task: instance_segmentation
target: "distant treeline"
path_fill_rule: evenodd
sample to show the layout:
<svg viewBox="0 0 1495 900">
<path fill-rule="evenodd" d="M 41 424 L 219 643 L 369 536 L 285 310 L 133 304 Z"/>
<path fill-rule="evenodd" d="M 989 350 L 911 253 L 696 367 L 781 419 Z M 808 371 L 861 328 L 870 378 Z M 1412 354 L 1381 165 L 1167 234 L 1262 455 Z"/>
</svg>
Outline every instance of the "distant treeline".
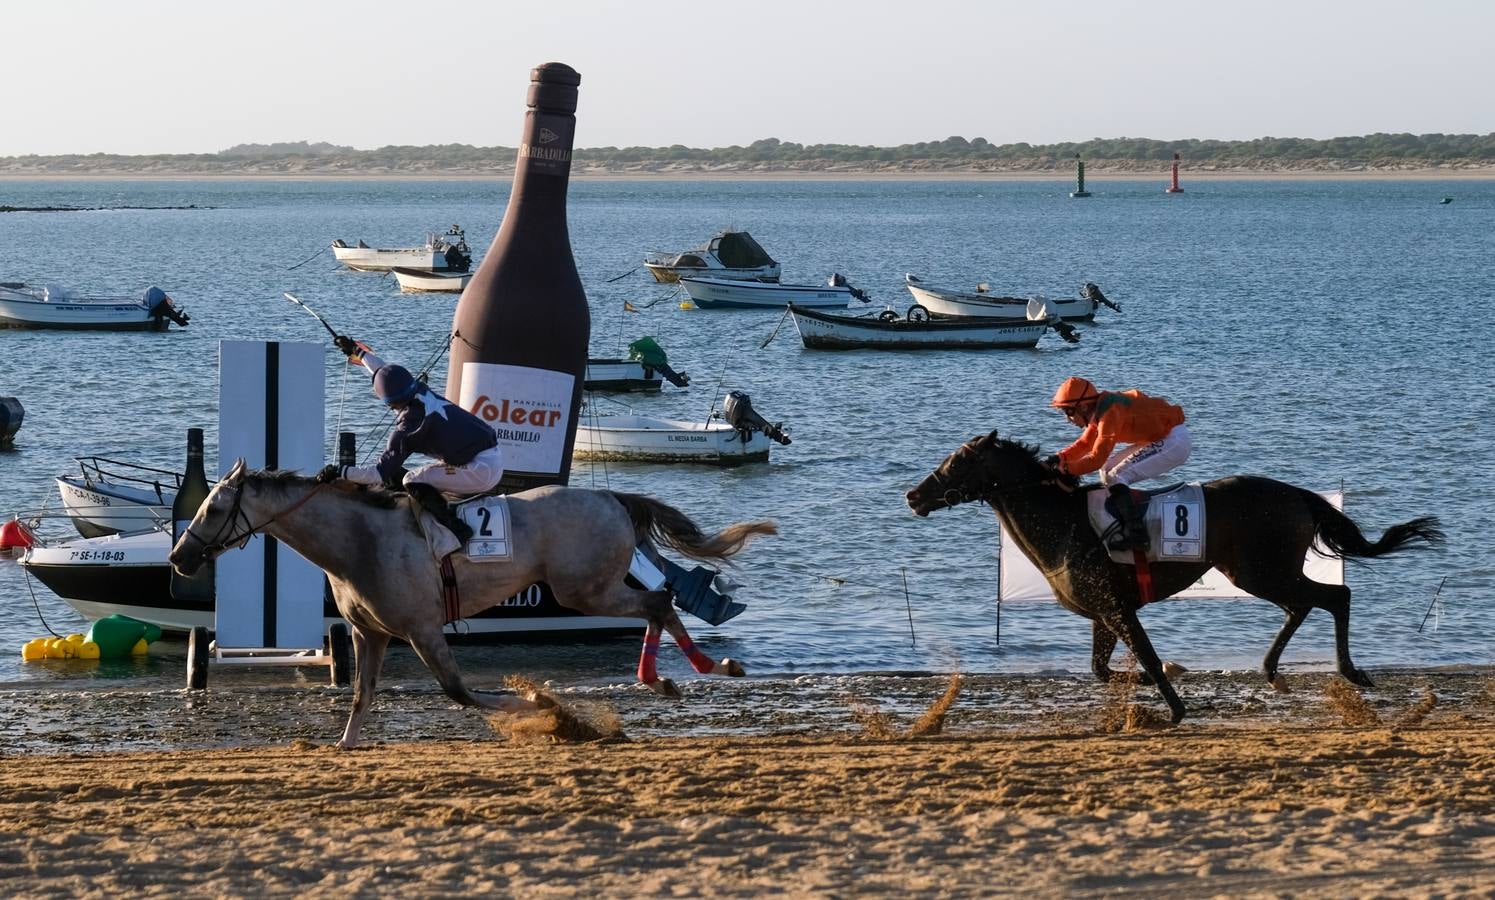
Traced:
<svg viewBox="0 0 1495 900">
<path fill-rule="evenodd" d="M 579 171 L 858 171 L 1006 171 L 1039 170 L 1069 165 L 1077 155 L 1100 169 L 1152 168 L 1179 152 L 1188 164 L 1213 168 L 1359 169 L 1495 165 L 1495 135 L 1382 134 L 1321 140 L 1265 137 L 1244 142 L 1192 139 L 1165 141 L 1141 138 L 1114 138 L 1052 144 L 993 144 L 984 139 L 959 137 L 890 147 L 838 144 L 800 144 L 767 137 L 747 145 L 714 148 L 668 147 L 578 147 L 573 162 Z M 512 170 L 516 150 L 508 147 L 477 147 L 470 145 L 388 146 L 373 150 L 306 142 L 240 145 L 212 154 L 15 156 L 0 158 L 0 174 L 132 173 L 155 174 L 386 174 L 390 173 L 433 174 Z"/>
</svg>

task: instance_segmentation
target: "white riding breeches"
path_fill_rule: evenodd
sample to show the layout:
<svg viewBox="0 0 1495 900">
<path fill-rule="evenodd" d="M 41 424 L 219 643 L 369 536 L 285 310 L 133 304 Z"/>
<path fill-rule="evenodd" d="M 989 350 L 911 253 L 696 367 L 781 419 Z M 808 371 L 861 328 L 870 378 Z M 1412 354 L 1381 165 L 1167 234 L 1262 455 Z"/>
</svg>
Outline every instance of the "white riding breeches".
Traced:
<svg viewBox="0 0 1495 900">
<path fill-rule="evenodd" d="M 1127 446 L 1113 453 L 1099 473 L 1102 483 L 1108 485 L 1119 483 L 1128 485 L 1158 477 L 1186 462 L 1192 448 L 1191 436 L 1185 424 L 1179 424 L 1160 440 L 1147 444 Z"/>
<path fill-rule="evenodd" d="M 502 451 L 494 446 L 480 453 L 464 466 L 451 466 L 438 462 L 413 469 L 404 476 L 403 482 L 428 484 L 442 492 L 457 495 L 480 494 L 497 486 L 504 472 Z M 364 484 L 380 484 L 382 480 L 376 467 L 348 466 L 342 476 L 351 481 Z"/>
</svg>

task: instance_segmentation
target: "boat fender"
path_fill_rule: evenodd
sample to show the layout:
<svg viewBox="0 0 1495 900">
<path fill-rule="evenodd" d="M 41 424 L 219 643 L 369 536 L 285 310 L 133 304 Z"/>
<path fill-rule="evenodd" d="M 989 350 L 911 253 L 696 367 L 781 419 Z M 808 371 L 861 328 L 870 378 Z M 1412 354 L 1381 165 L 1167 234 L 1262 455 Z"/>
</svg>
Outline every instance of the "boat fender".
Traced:
<svg viewBox="0 0 1495 900">
<path fill-rule="evenodd" d="M 0 526 L 0 558 L 13 558 L 20 555 L 26 550 L 34 546 L 35 540 L 34 535 L 18 519 L 14 518 Z"/>
</svg>

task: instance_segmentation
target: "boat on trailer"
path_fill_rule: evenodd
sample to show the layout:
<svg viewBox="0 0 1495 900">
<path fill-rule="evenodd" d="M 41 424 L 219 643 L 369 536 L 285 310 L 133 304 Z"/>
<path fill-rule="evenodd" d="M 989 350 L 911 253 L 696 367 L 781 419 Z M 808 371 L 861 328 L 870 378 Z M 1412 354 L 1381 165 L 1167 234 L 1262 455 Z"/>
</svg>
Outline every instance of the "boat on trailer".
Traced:
<svg viewBox="0 0 1495 900">
<path fill-rule="evenodd" d="M 577 460 L 632 462 L 687 463 L 721 466 L 734 466 L 767 461 L 773 443 L 787 445 L 792 442 L 780 423 L 768 423 L 753 409 L 747 394 L 733 390 L 725 397 L 721 413 L 715 412 L 704 421 L 690 421 L 642 416 L 630 413 L 584 415 L 578 426 L 572 457 Z"/>
<path fill-rule="evenodd" d="M 1051 304 L 1065 321 L 1092 321 L 1098 307 L 1103 304 L 1119 311 L 1119 307 L 1104 296 L 1097 285 L 1089 281 L 1083 286 L 1079 298 L 1032 298 L 998 295 L 991 292 L 988 284 L 978 284 L 974 290 L 964 290 L 930 284 L 912 274 L 905 274 L 906 286 L 916 303 L 933 316 L 1026 319 L 1029 299 L 1041 299 Z"/>
<path fill-rule="evenodd" d="M 707 278 L 683 277 L 678 279 L 696 307 L 704 309 L 784 309 L 791 303 L 800 308 L 846 308 L 853 299 L 868 302 L 866 293 L 850 285 L 843 276 L 837 274 L 829 277 L 825 285 L 792 285 Z"/>
<path fill-rule="evenodd" d="M 683 276 L 771 282 L 778 282 L 781 272 L 780 265 L 746 231 L 722 231 L 701 247 L 678 253 L 660 253 L 645 257 L 645 265 L 658 283 L 675 283 Z"/>
<path fill-rule="evenodd" d="M 467 271 L 455 272 L 432 271 L 399 267 L 390 269 L 403 293 L 460 293 L 472 279 L 473 273 Z"/>
<path fill-rule="evenodd" d="M 0 327 L 90 330 L 166 330 L 172 321 L 185 328 L 191 318 L 162 289 L 153 286 L 143 291 L 139 298 L 84 296 L 57 284 L 36 287 L 20 282 L 0 282 Z"/>
<path fill-rule="evenodd" d="M 401 268 L 423 271 L 467 271 L 471 264 L 471 255 L 462 227 L 453 224 L 444 235 L 428 234 L 423 246 L 414 248 L 374 248 L 359 240 L 352 246 L 340 239 L 334 240 L 331 245 L 335 258 L 349 268 L 359 271 L 385 271 Z"/>
<path fill-rule="evenodd" d="M 889 309 L 877 316 L 845 316 L 790 305 L 789 309 L 804 346 L 809 349 L 849 350 L 856 349 L 972 349 L 1033 348 L 1047 331 L 1054 328 L 1067 342 L 1078 342 L 1073 326 L 1063 322 L 1042 301 L 1032 300 L 1026 319 L 930 318 L 926 316 L 902 317 Z"/>
</svg>

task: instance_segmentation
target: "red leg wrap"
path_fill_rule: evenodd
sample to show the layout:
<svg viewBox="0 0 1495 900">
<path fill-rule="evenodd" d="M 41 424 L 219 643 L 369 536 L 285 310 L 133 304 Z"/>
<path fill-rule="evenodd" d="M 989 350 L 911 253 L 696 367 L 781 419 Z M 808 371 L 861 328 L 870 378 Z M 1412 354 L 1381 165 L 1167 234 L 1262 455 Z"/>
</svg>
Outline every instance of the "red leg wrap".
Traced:
<svg viewBox="0 0 1495 900">
<path fill-rule="evenodd" d="M 659 631 L 651 627 L 646 633 L 637 673 L 638 681 L 647 684 L 652 684 L 658 680 L 656 663 L 660 644 L 661 635 Z"/>
<path fill-rule="evenodd" d="M 682 635 L 681 639 L 676 643 L 689 660 L 696 671 L 701 674 L 709 674 L 715 669 L 715 662 L 697 648 L 692 639 L 687 635 Z"/>
</svg>

